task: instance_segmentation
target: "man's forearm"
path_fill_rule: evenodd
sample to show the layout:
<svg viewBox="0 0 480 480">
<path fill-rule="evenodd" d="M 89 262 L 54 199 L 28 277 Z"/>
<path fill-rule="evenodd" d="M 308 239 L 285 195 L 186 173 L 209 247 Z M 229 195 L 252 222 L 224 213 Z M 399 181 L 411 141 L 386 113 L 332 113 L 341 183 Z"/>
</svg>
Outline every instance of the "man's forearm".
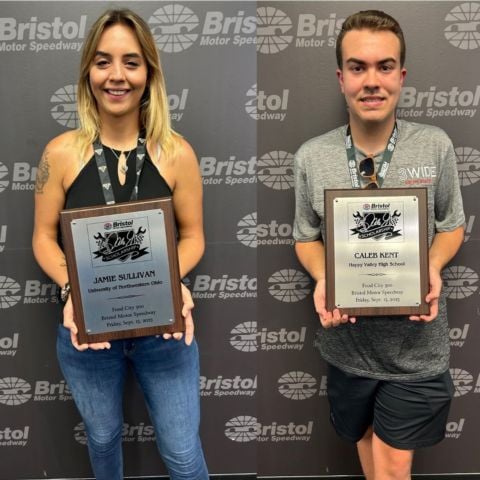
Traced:
<svg viewBox="0 0 480 480">
<path fill-rule="evenodd" d="M 315 241 L 311 242 L 295 242 L 295 251 L 300 262 L 309 273 L 314 280 L 318 281 L 325 278 L 325 251 L 323 243 L 320 241 Z"/>
<path fill-rule="evenodd" d="M 447 263 L 455 256 L 463 242 L 464 236 L 464 227 L 462 226 L 450 232 L 438 232 L 435 236 L 429 251 L 429 258 L 430 266 L 440 271 L 444 268 Z"/>
</svg>

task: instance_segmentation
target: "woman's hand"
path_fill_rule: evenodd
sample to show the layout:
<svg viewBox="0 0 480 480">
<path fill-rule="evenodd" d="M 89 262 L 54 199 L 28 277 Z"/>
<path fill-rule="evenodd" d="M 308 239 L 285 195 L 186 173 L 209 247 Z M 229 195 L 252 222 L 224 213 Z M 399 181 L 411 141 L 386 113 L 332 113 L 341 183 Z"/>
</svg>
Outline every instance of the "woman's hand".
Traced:
<svg viewBox="0 0 480 480">
<path fill-rule="evenodd" d="M 75 321 L 73 306 L 70 295 L 63 309 L 63 326 L 70 330 L 71 341 L 73 346 L 79 351 L 83 351 L 89 348 L 93 350 L 97 350 L 110 349 L 111 346 L 109 342 L 89 343 L 79 344 L 77 335 L 78 331 Z"/>
<path fill-rule="evenodd" d="M 192 343 L 194 336 L 194 326 L 192 314 L 192 310 L 194 307 L 194 305 L 191 294 L 187 287 L 182 283 L 181 288 L 183 304 L 182 311 L 182 316 L 184 317 L 185 325 L 185 341 L 186 345 L 190 345 Z M 173 337 L 176 340 L 181 340 L 184 336 L 183 332 L 176 332 L 172 334 L 167 333 L 162 335 L 164 339 L 169 339 Z"/>
</svg>

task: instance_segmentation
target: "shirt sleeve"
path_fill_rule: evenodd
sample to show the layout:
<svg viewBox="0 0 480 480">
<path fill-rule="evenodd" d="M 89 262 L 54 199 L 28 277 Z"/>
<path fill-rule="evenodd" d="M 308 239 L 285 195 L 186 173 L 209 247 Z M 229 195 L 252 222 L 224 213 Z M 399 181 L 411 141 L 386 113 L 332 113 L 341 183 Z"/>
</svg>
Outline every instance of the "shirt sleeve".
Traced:
<svg viewBox="0 0 480 480">
<path fill-rule="evenodd" d="M 301 242 L 306 242 L 315 241 L 321 239 L 321 219 L 317 214 L 313 207 L 310 199 L 308 181 L 305 166 L 305 155 L 301 147 L 295 156 L 294 166 L 295 188 L 295 215 L 293 231 L 293 236 L 296 241 Z"/>
<path fill-rule="evenodd" d="M 440 160 L 438 171 L 439 172 L 435 194 L 435 230 L 438 232 L 446 232 L 451 231 L 465 224 L 465 218 L 457 169 L 457 161 L 453 145 L 450 139 L 445 133 L 445 143 L 442 149 L 443 154 L 439 156 Z"/>
</svg>

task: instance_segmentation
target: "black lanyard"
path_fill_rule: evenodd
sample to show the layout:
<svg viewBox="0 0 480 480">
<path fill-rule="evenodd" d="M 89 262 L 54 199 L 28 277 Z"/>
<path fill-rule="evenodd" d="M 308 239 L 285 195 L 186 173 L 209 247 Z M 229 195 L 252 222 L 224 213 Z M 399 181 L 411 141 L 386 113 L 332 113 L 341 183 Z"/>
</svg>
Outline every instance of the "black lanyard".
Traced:
<svg viewBox="0 0 480 480">
<path fill-rule="evenodd" d="M 108 205 L 114 204 L 115 200 L 111 183 L 111 179 L 108 170 L 103 147 L 98 137 L 93 144 L 94 152 L 99 175 L 101 181 L 105 202 Z M 134 187 L 131 194 L 130 201 L 135 201 L 138 197 L 138 189 L 139 181 L 145 158 L 146 150 L 146 139 L 139 136 L 137 144 L 136 155 L 136 179 Z"/>
<path fill-rule="evenodd" d="M 352 188 L 361 188 L 361 183 L 356 160 L 355 148 L 351 132 L 350 125 L 348 125 L 345 140 L 345 144 L 347 156 L 347 163 L 351 180 Z M 379 166 L 377 175 L 376 175 L 378 186 L 381 187 L 386 176 L 395 148 L 398 137 L 398 128 L 396 122 L 395 124 L 385 150 L 382 157 L 382 160 Z"/>
</svg>

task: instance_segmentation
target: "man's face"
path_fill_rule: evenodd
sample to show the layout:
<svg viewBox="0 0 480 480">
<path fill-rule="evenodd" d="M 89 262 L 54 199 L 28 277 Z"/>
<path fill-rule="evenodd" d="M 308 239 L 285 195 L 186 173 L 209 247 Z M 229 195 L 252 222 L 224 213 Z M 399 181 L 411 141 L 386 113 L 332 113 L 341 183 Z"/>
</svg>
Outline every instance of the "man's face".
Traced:
<svg viewBox="0 0 480 480">
<path fill-rule="evenodd" d="M 360 125 L 392 123 L 395 117 L 395 109 L 398 102 L 406 71 L 400 64 L 400 41 L 396 35 L 389 31 L 373 31 L 365 29 L 348 31 L 344 37 L 342 44 L 342 52 L 343 62 L 342 69 L 337 69 L 337 76 L 349 109 L 350 123 L 356 123 Z"/>
</svg>

